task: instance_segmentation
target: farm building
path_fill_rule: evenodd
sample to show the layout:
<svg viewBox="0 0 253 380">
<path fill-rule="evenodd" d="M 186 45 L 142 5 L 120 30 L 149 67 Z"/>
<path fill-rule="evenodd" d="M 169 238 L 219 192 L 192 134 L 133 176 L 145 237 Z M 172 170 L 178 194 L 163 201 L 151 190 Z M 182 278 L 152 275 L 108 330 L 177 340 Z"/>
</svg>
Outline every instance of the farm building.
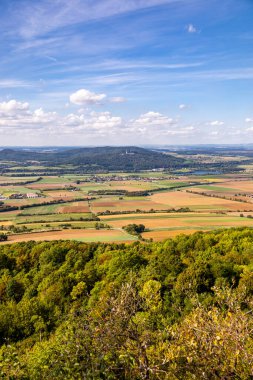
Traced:
<svg viewBox="0 0 253 380">
<path fill-rule="evenodd" d="M 34 193 L 28 193 L 27 192 L 26 197 L 30 199 L 33 198 L 38 198 L 38 194 Z"/>
</svg>

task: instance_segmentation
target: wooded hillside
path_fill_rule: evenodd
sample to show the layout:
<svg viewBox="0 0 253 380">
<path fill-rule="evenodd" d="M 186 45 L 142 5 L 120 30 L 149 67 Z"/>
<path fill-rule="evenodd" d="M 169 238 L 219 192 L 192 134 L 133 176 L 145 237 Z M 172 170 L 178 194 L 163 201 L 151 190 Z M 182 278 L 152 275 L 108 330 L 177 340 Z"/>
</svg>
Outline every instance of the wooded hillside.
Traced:
<svg viewBox="0 0 253 380">
<path fill-rule="evenodd" d="M 33 242 L 0 246 L 0 377 L 6 379 L 180 379 L 250 379 L 253 375 L 253 324 L 252 305 L 253 283 L 253 229 L 232 229 L 208 233 L 196 233 L 190 236 L 181 235 L 163 242 L 143 244 L 137 242 L 130 245 L 102 244 L 89 244 L 67 241 L 37 243 Z"/>
<path fill-rule="evenodd" d="M 171 155 L 159 152 L 155 152 L 151 150 L 137 147 L 98 147 L 96 148 L 78 148 L 60 151 L 58 152 L 44 152 L 28 151 L 9 149 L 3 149 L 0 153 L 0 161 L 15 161 L 24 163 L 31 161 L 36 161 L 50 166 L 61 165 L 67 165 L 71 164 L 77 166 L 85 166 L 87 171 L 116 170 L 144 170 L 160 168 L 178 168 L 187 163 L 184 159 L 175 157 Z"/>
</svg>

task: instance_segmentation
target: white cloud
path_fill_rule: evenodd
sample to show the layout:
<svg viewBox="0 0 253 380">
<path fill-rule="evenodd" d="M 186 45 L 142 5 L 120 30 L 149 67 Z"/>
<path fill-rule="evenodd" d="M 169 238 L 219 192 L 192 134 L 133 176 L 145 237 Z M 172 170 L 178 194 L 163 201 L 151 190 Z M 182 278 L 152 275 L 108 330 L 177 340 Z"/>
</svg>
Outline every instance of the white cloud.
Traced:
<svg viewBox="0 0 253 380">
<path fill-rule="evenodd" d="M 93 144 L 100 144 L 113 142 L 118 144 L 135 143 L 165 143 L 182 141 L 186 142 L 193 142 L 205 129 L 202 130 L 201 126 L 190 124 L 186 125 L 179 119 L 154 111 L 150 111 L 142 114 L 133 119 L 124 120 L 121 116 L 115 115 L 108 111 L 100 112 L 91 111 L 85 107 L 77 109 L 76 111 L 71 113 L 64 109 L 62 114 L 53 111 L 48 112 L 40 108 L 32 109 L 27 102 L 21 102 L 14 99 L 0 103 L 0 128 L 1 136 L 6 136 L 11 141 L 18 141 L 21 143 L 27 141 L 25 136 L 29 136 L 30 141 L 40 141 L 44 143 L 55 141 L 71 144 L 85 144 L 92 141 Z M 205 136 L 209 132 L 209 136 L 215 138 L 217 131 L 205 131 Z M 251 129 L 247 132 L 250 133 Z"/>
<path fill-rule="evenodd" d="M 110 102 L 113 103 L 122 103 L 126 102 L 126 99 L 123 97 L 112 97 L 114 98 L 110 98 Z"/>
<path fill-rule="evenodd" d="M 179 107 L 180 110 L 185 110 L 185 109 L 189 108 L 189 106 L 185 104 L 180 104 Z"/>
<path fill-rule="evenodd" d="M 212 120 L 209 124 L 208 122 L 208 125 L 213 126 L 223 126 L 224 124 L 224 122 L 222 121 L 217 120 L 213 121 Z"/>
<path fill-rule="evenodd" d="M 71 94 L 69 98 L 71 103 L 78 105 L 92 105 L 99 104 L 104 100 L 107 98 L 106 94 L 100 94 L 94 93 L 86 89 L 81 89 L 75 92 L 76 93 Z"/>
<path fill-rule="evenodd" d="M 33 112 L 30 108 L 28 103 L 24 103 L 13 100 L 0 103 L 0 129 L 1 133 L 16 134 L 23 133 L 28 129 L 30 134 L 34 132 L 46 135 L 71 134 L 76 135 L 85 133 L 86 134 L 94 136 L 100 136 L 103 134 L 105 136 L 115 134 L 123 127 L 123 121 L 121 117 L 115 116 L 108 112 L 92 112 L 85 110 L 79 110 L 76 114 L 72 113 L 65 115 L 60 115 L 56 112 L 46 112 L 41 108 L 35 109 Z"/>
<path fill-rule="evenodd" d="M 187 31 L 190 33 L 196 33 L 197 32 L 197 28 L 192 24 L 189 24 L 187 27 Z"/>
<path fill-rule="evenodd" d="M 233 131 L 232 130 L 231 135 L 242 135 L 243 133 L 243 131 L 239 129 L 237 129 Z"/>
<path fill-rule="evenodd" d="M 56 122 L 58 116 L 56 112 L 44 112 L 42 108 L 36 109 L 35 111 L 31 111 L 30 108 L 29 103 L 25 102 L 20 102 L 13 99 L 11 101 L 5 102 L 0 103 L 0 127 L 8 127 L 20 129 L 27 128 L 40 128 L 44 125 L 48 125 Z"/>
<path fill-rule="evenodd" d="M 40 108 L 38 109 L 37 109 L 31 114 L 32 118 L 32 123 L 47 124 L 57 121 L 58 117 L 57 113 L 55 112 L 43 112 L 45 111 L 41 108 Z"/>
<path fill-rule="evenodd" d="M 196 131 L 194 126 L 190 125 L 188 126 L 184 126 L 180 125 L 178 119 L 171 118 L 158 112 L 150 111 L 148 113 L 142 114 L 137 118 L 135 120 L 131 120 L 126 126 L 125 131 L 130 134 L 140 135 L 139 136 L 151 142 L 157 141 L 164 142 L 168 137 L 179 136 L 185 137 L 193 135 Z"/>
<path fill-rule="evenodd" d="M 253 123 L 253 119 L 251 118 L 246 118 L 245 121 L 247 123 Z"/>
<path fill-rule="evenodd" d="M 71 103 L 84 106 L 85 105 L 99 105 L 104 102 L 113 103 L 117 104 L 126 102 L 126 99 L 123 97 L 117 96 L 119 97 L 114 97 L 108 98 L 106 94 L 100 94 L 92 92 L 86 89 L 81 89 L 75 92 L 76 93 L 71 94 L 69 98 Z"/>
<path fill-rule="evenodd" d="M 13 100 L 8 100 L 10 101 L 0 103 L 0 114 L 3 115 L 11 115 L 17 113 L 24 112 L 28 111 L 29 107 L 29 103 L 25 102 L 24 103 L 16 101 L 17 100 L 11 99 Z"/>
<path fill-rule="evenodd" d="M 119 117 L 112 116 L 110 112 L 105 112 L 99 113 L 91 112 L 89 122 L 95 130 L 106 130 L 110 129 L 111 130 L 115 128 L 120 127 L 122 124 L 122 119 L 123 118 Z"/>
<path fill-rule="evenodd" d="M 74 114 L 70 114 L 63 118 L 63 124 L 68 127 L 78 127 L 78 130 L 93 130 L 97 132 L 100 130 L 108 130 L 108 131 L 121 126 L 122 124 L 122 118 L 114 116 L 109 112 L 89 112 L 85 114 L 78 115 Z"/>
<path fill-rule="evenodd" d="M 184 128 L 184 130 L 191 131 L 195 130 L 195 127 L 191 126 L 188 126 Z"/>
<path fill-rule="evenodd" d="M 140 117 L 135 120 L 134 120 L 133 124 L 144 126 L 142 125 L 149 126 L 167 126 L 171 125 L 176 124 L 176 120 L 173 119 L 161 114 L 161 113 L 150 111 L 146 113 L 141 115 L 140 116 Z"/>
</svg>

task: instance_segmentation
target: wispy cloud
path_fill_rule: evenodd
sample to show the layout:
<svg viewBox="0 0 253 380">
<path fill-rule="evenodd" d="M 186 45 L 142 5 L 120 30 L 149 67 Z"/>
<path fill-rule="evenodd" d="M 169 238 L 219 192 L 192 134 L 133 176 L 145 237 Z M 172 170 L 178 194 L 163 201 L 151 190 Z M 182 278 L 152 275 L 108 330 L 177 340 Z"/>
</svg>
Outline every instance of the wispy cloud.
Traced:
<svg viewBox="0 0 253 380">
<path fill-rule="evenodd" d="M 57 29 L 87 21 L 101 19 L 142 9 L 171 3 L 179 2 L 179 0 L 102 0 L 104 1 L 96 0 L 91 1 L 87 0 L 58 0 L 54 1 L 48 0 L 44 0 L 37 2 L 31 1 L 21 1 L 17 3 L 15 13 L 16 13 L 16 17 L 19 21 L 19 32 L 22 37 L 28 39 L 45 34 Z"/>
<path fill-rule="evenodd" d="M 13 79 L 0 79 L 0 88 L 4 88 L 8 89 L 9 88 L 20 88 L 31 87 L 34 85 L 31 82 L 19 80 Z"/>
<path fill-rule="evenodd" d="M 105 70 L 107 69 L 111 70 L 116 69 L 146 69 L 169 70 L 173 70 L 191 68 L 199 67 L 203 65 L 204 63 L 203 61 L 199 62 L 176 62 L 172 63 L 156 62 L 134 60 L 130 61 L 124 60 L 109 60 L 102 62 L 95 65 L 95 68 L 101 68 Z M 170 58 L 167 59 L 170 60 Z"/>
</svg>

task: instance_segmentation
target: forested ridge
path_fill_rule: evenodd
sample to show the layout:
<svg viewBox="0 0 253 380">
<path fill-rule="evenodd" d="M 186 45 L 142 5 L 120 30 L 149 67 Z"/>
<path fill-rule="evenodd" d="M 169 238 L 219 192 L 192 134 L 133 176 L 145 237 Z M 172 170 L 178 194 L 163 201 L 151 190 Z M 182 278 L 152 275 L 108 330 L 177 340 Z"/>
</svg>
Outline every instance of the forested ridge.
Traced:
<svg viewBox="0 0 253 380">
<path fill-rule="evenodd" d="M 245 228 L 225 230 L 207 233 L 199 232 L 189 236 L 182 235 L 160 243 L 106 244 L 89 244 L 70 241 L 61 241 L 37 243 L 31 242 L 0 246 L 0 378 L 7 379 L 163 379 L 253 379 L 253 317 L 252 313 L 253 275 L 253 230 Z"/>
<path fill-rule="evenodd" d="M 75 166 L 80 166 L 84 168 L 89 172 L 116 170 L 144 170 L 160 168 L 180 168 L 186 164 L 186 160 L 167 154 L 137 147 L 128 146 L 126 147 L 108 147 L 86 148 L 77 148 L 54 152 L 45 152 L 27 151 L 11 149 L 6 149 L 0 150 L 0 161 L 16 161 L 22 163 L 29 163 L 32 161 L 40 162 L 46 165 L 50 168 L 50 166 L 67 165 L 71 164 Z M 26 166 L 19 170 L 26 171 Z"/>
<path fill-rule="evenodd" d="M 1 163 L 0 168 L 2 172 L 9 175 L 13 175 L 13 167 L 15 167 L 15 176 L 29 176 L 35 173 L 39 176 L 64 174 L 105 173 L 112 171 L 117 171 L 136 172 L 146 170 L 154 170 L 163 169 L 175 171 L 176 170 L 186 169 L 190 171 L 218 171 L 224 173 L 242 171 L 241 166 L 243 162 L 240 158 L 238 161 L 221 160 L 216 162 L 212 160 L 209 162 L 196 159 L 196 151 L 193 149 L 193 157 L 190 156 L 190 151 L 186 149 L 186 155 L 176 156 L 174 150 L 170 151 L 155 149 L 144 148 L 133 146 L 106 146 L 102 147 L 64 148 L 53 150 L 38 150 L 35 148 L 27 150 L 19 148 L 7 149 L 0 149 L 0 159 Z M 35 171 L 29 172 L 29 166 L 35 165 Z M 206 150 L 206 154 L 211 155 L 210 150 Z M 249 158 L 245 158 L 245 163 L 249 163 Z"/>
</svg>

